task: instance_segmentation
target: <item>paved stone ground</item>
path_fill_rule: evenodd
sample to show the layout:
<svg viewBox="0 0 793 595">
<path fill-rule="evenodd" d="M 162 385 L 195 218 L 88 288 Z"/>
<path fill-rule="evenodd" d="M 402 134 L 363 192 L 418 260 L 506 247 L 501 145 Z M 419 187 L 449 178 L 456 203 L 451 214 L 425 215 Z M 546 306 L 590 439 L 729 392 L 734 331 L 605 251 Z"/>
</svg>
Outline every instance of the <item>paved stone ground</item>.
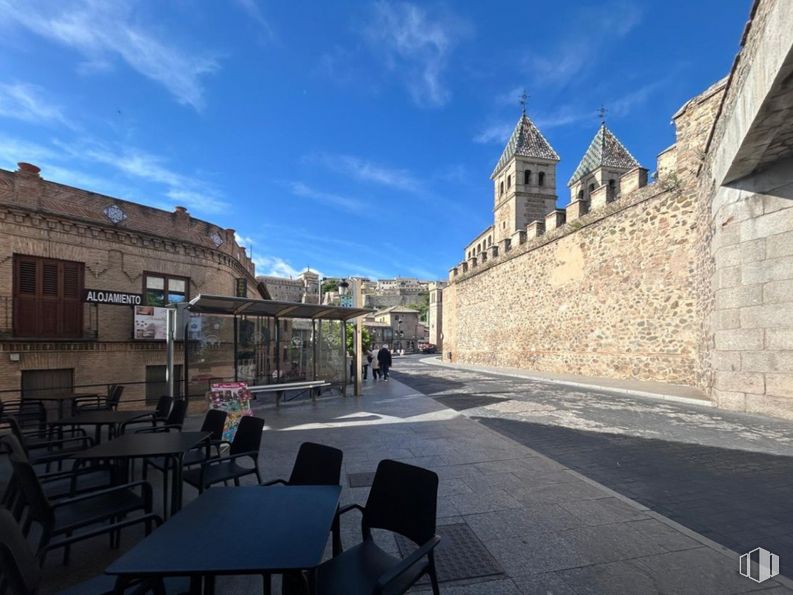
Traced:
<svg viewBox="0 0 793 595">
<path fill-rule="evenodd" d="M 793 577 L 793 551 L 793 423 L 694 406 L 579 389 L 511 377 L 507 378 L 478 371 L 430 366 L 412 357 L 400 360 L 395 377 L 426 394 L 501 433 L 739 553 L 761 546 L 780 555 L 782 572 Z"/>
<path fill-rule="evenodd" d="M 441 583 L 441 592 L 448 595 L 550 593 L 562 595 L 592 593 L 742 593 L 762 589 L 768 592 L 789 592 L 785 585 L 772 580 L 760 585 L 738 575 L 736 555 L 665 519 L 658 513 L 623 498 L 586 479 L 574 471 L 460 413 L 458 401 L 453 409 L 396 380 L 386 383 L 367 383 L 363 398 L 336 398 L 257 411 L 267 418 L 261 458 L 264 479 L 287 476 L 300 443 L 309 439 L 344 449 L 344 475 L 373 472 L 381 458 L 392 458 L 433 469 L 440 475 L 439 526 L 467 524 L 504 571 L 501 575 L 463 581 Z M 64 569 L 54 556 L 47 561 L 45 595 L 102 570 L 119 552 L 107 550 L 105 539 L 96 539 L 73 548 L 74 563 Z M 406 357 L 397 361 L 398 375 L 412 384 L 438 382 L 438 372 Z M 260 579 L 229 577 L 218 581 L 218 593 L 261 593 Z M 427 388 L 438 399 L 445 394 L 466 399 L 468 378 L 455 371 L 442 390 Z M 502 397 L 507 388 L 494 378 L 485 378 L 474 393 L 482 397 Z M 345 545 L 360 540 L 359 519 L 351 513 L 342 525 Z M 345 485 L 342 502 L 364 502 L 369 488 Z M 381 544 L 396 554 L 398 546 L 393 538 L 379 535 Z M 124 536 L 124 549 L 141 537 L 131 533 Z M 426 595 L 426 586 L 414 590 Z M 188 500 L 196 495 L 187 489 Z"/>
</svg>

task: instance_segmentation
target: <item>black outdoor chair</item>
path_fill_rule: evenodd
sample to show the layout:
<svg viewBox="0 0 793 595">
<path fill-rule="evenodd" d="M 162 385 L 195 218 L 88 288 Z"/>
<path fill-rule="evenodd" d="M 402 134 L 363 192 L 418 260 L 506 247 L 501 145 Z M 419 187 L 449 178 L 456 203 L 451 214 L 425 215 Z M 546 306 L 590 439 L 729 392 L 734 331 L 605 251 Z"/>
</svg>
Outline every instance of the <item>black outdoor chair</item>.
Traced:
<svg viewBox="0 0 793 595">
<path fill-rule="evenodd" d="M 298 485 L 339 485 L 343 456 L 343 452 L 336 448 L 316 443 L 304 442 L 300 446 L 289 480 L 277 479 L 263 483 L 262 486 L 269 486 L 280 484 L 293 486 Z M 301 573 L 286 573 L 283 577 L 283 585 L 290 585 L 297 593 L 303 584 L 303 579 Z M 337 526 L 339 516 L 335 516 L 333 529 L 334 543 L 334 552 L 340 551 L 341 546 L 337 541 L 339 532 Z M 270 577 L 266 574 L 262 580 L 269 581 Z M 286 586 L 283 591 L 287 592 Z"/>
<path fill-rule="evenodd" d="M 152 513 L 152 487 L 147 482 L 139 481 L 120 485 L 67 498 L 51 501 L 46 495 L 30 463 L 11 454 L 13 472 L 11 483 L 20 491 L 13 510 L 16 519 L 23 523 L 23 533 L 28 536 L 34 523 L 41 527 L 37 553 L 43 558 L 47 551 L 64 546 L 64 563 L 68 562 L 70 543 L 103 534 L 110 534 L 110 545 L 115 548 L 120 545 L 120 530 L 138 523 L 145 523 L 146 535 L 150 532 L 152 523 L 161 524 L 160 518 Z M 127 515 L 137 511 L 144 513 L 131 519 L 123 520 Z M 106 523 L 97 528 L 90 527 L 99 523 Z"/>
<path fill-rule="evenodd" d="M 362 543 L 335 556 L 318 567 L 311 578 L 313 595 L 344 595 L 403 594 L 425 574 L 429 575 L 433 593 L 439 594 L 434 558 L 434 549 L 441 539 L 436 533 L 436 516 L 438 475 L 431 471 L 391 460 L 384 460 L 379 463 L 365 507 L 355 504 L 340 508 L 339 516 L 355 508 L 362 512 Z M 371 533 L 371 529 L 382 529 L 407 537 L 419 547 L 404 559 L 391 556 L 376 545 Z"/>
<path fill-rule="evenodd" d="M 67 496 L 74 496 L 89 491 L 93 491 L 110 487 L 115 483 L 116 476 L 112 467 L 104 464 L 96 464 L 89 466 L 71 468 L 73 469 L 41 473 L 37 471 L 37 476 L 47 497 L 51 500 Z M 27 452 L 14 434 L 8 434 L 0 435 L 0 455 L 11 457 L 30 462 Z M 0 499 L 0 505 L 13 509 L 20 495 L 20 488 L 12 481 L 7 484 L 5 491 Z"/>
<path fill-rule="evenodd" d="M 41 559 L 32 550 L 19 525 L 9 511 L 0 509 L 0 595 L 19 595 L 35 595 L 39 590 L 42 580 Z M 114 592 L 116 577 L 102 574 L 59 592 L 59 595 L 108 595 Z M 165 587 L 172 592 L 186 592 L 189 588 L 189 579 L 167 579 L 164 586 L 161 580 L 156 579 L 150 583 L 134 582 L 123 592 L 138 595 L 150 592 L 157 593 L 165 593 Z"/>
<path fill-rule="evenodd" d="M 73 415 L 88 411 L 111 410 L 116 410 L 118 406 L 125 388 L 123 385 L 111 384 L 108 388 L 106 397 L 100 395 L 94 396 L 78 397 L 74 399 Z"/>
<path fill-rule="evenodd" d="M 223 435 L 228 414 L 226 411 L 215 409 L 209 409 L 205 416 L 199 431 L 211 433 L 208 439 L 210 448 L 214 447 L 216 452 L 216 456 L 220 457 L 220 446 L 223 442 Z M 184 465 L 188 466 L 200 464 L 206 459 L 206 447 L 202 445 L 188 451 L 184 457 Z"/>
<path fill-rule="evenodd" d="M 294 485 L 339 485 L 343 456 L 343 452 L 337 448 L 310 442 L 303 442 L 300 447 L 289 480 L 277 479 L 261 484 L 266 487 L 275 484 Z"/>
<path fill-rule="evenodd" d="M 129 426 L 146 423 L 153 427 L 159 423 L 162 424 L 166 423 L 171 411 L 174 401 L 170 396 L 161 396 L 158 401 L 157 405 L 153 411 L 144 414 L 132 420 L 121 425 L 119 433 L 123 434 Z"/>
<path fill-rule="evenodd" d="M 232 443 L 222 442 L 230 446 L 228 455 L 221 457 L 210 457 L 203 460 L 200 468 L 186 469 L 183 475 L 183 480 L 195 487 L 201 492 L 212 485 L 233 480 L 235 485 L 240 486 L 240 478 L 255 473 L 258 483 L 262 483 L 258 465 L 258 458 L 265 419 L 249 416 L 242 416 Z M 250 459 L 253 467 L 244 467 L 237 462 L 241 459 Z"/>
<path fill-rule="evenodd" d="M 80 429 L 73 431 L 66 431 L 62 434 L 53 434 L 36 430 L 25 430 L 21 428 L 17 419 L 13 417 L 0 417 L 0 433 L 9 433 L 17 439 L 31 463 L 35 465 L 46 464 L 48 468 L 50 464 L 58 462 L 60 468 L 62 461 L 69 459 L 70 454 L 94 446 L 94 441 Z"/>
<path fill-rule="evenodd" d="M 181 431 L 186 416 L 188 405 L 187 401 L 183 399 L 179 399 L 174 402 L 166 418 L 162 419 L 155 416 L 152 427 L 136 430 L 136 433 L 143 432 L 158 432 L 175 430 L 176 431 Z"/>
</svg>

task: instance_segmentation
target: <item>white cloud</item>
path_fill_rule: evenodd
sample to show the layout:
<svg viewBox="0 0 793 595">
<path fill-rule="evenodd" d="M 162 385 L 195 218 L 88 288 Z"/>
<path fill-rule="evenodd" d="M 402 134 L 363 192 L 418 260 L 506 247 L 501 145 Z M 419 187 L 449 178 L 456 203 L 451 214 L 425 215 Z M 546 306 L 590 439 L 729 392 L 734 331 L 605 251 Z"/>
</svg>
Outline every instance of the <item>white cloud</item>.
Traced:
<svg viewBox="0 0 793 595">
<path fill-rule="evenodd" d="M 318 190 L 309 186 L 302 182 L 293 182 L 289 184 L 290 191 L 296 196 L 312 199 L 325 204 L 358 214 L 366 214 L 366 206 L 364 202 L 358 199 Z"/>
<path fill-rule="evenodd" d="M 560 37 L 557 43 L 542 54 L 532 53 L 527 56 L 527 69 L 534 79 L 535 86 L 540 89 L 544 85 L 553 85 L 564 86 L 576 79 L 587 67 L 594 67 L 598 62 L 597 57 L 609 47 L 614 45 L 617 39 L 626 35 L 638 25 L 642 18 L 641 9 L 634 3 L 622 0 L 580 10 L 576 20 L 567 27 L 567 34 Z"/>
<path fill-rule="evenodd" d="M 350 155 L 321 153 L 307 158 L 306 160 L 317 161 L 332 171 L 352 177 L 357 180 L 409 191 L 417 191 L 420 187 L 420 181 L 408 170 L 390 167 Z"/>
<path fill-rule="evenodd" d="M 71 127 L 60 107 L 51 103 L 46 99 L 42 88 L 34 85 L 22 82 L 0 83 L 0 116 L 17 119 L 32 123 L 46 123 L 57 122 Z"/>
<path fill-rule="evenodd" d="M 236 2 L 240 7 L 259 27 L 262 32 L 268 39 L 272 39 L 273 35 L 272 29 L 268 21 L 265 17 L 261 7 L 261 3 L 257 0 L 236 0 Z"/>
<path fill-rule="evenodd" d="M 285 260 L 279 257 L 271 256 L 257 256 L 252 259 L 256 267 L 256 274 L 259 275 L 285 277 L 295 277 L 303 271 L 294 267 Z"/>
<path fill-rule="evenodd" d="M 217 197 L 199 192 L 190 190 L 183 190 L 172 188 L 166 191 L 166 195 L 178 205 L 186 207 L 189 211 L 210 214 L 218 214 L 229 211 L 230 205 Z"/>
<path fill-rule="evenodd" d="M 502 144 L 506 143 L 514 127 L 514 122 L 511 123 L 503 122 L 501 123 L 497 123 L 486 127 L 476 134 L 473 139 L 476 143 L 484 144 L 495 143 Z"/>
<path fill-rule="evenodd" d="M 372 18 L 365 29 L 366 36 L 372 47 L 383 54 L 387 68 L 401 77 L 415 103 L 423 107 L 436 107 L 444 105 L 449 101 L 451 94 L 444 80 L 445 71 L 448 65 L 449 57 L 457 43 L 469 33 L 470 25 L 460 19 L 448 14 L 429 15 L 423 6 L 407 3 L 380 1 L 375 3 Z"/>
<path fill-rule="evenodd" d="M 51 41 L 71 48 L 82 54 L 85 61 L 80 67 L 82 73 L 102 72 L 111 68 L 114 60 L 119 58 L 139 73 L 163 86 L 181 103 L 200 110 L 204 104 L 202 77 L 217 70 L 218 66 L 216 59 L 194 49 L 183 49 L 163 40 L 166 35 L 156 36 L 143 29 L 133 17 L 131 5 L 123 0 L 82 0 L 74 2 L 53 3 L 30 1 L 0 0 L 0 11 L 7 27 L 14 24 Z"/>
</svg>

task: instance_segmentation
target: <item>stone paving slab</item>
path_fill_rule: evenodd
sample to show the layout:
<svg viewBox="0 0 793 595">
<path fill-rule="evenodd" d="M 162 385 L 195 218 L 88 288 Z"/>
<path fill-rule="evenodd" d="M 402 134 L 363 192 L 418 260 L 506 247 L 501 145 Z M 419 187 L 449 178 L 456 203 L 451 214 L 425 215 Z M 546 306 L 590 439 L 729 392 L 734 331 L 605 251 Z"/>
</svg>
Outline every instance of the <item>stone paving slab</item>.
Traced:
<svg viewBox="0 0 793 595">
<path fill-rule="evenodd" d="M 279 409 L 258 406 L 256 413 L 267 418 L 260 461 L 264 480 L 287 476 L 301 442 L 315 441 L 341 448 L 345 453 L 342 474 L 374 472 L 380 458 L 389 457 L 434 469 L 439 475 L 439 524 L 467 523 L 505 572 L 503 577 L 444 583 L 440 592 L 449 595 L 594 592 L 603 593 L 667 592 L 734 593 L 755 591 L 758 585 L 738 575 L 736 557 L 667 522 L 664 518 L 582 478 L 565 466 L 439 403 L 395 379 L 388 383 L 367 383 L 363 397 L 284 405 Z M 47 562 L 47 581 L 41 593 L 50 593 L 71 583 L 77 576 L 100 572 L 118 553 L 107 550 L 105 538 L 74 547 L 75 563 L 66 572 L 53 558 Z M 218 581 L 218 593 L 260 593 L 261 583 L 259 578 L 231 577 Z M 342 536 L 346 546 L 360 541 L 360 514 L 348 513 L 342 522 Z M 344 481 L 342 502 L 365 502 L 369 487 L 349 488 Z M 377 534 L 378 542 L 391 553 L 399 552 L 393 536 Z M 773 580 L 762 585 L 787 590 L 785 586 Z M 124 548 L 140 537 L 125 535 Z M 643 582 L 630 584 L 630 572 Z M 194 490 L 186 488 L 186 498 L 195 498 Z M 647 591 L 637 591 L 635 585 L 647 585 Z M 188 428 L 201 422 L 190 418 Z M 425 594 L 424 586 L 413 590 Z"/>
</svg>

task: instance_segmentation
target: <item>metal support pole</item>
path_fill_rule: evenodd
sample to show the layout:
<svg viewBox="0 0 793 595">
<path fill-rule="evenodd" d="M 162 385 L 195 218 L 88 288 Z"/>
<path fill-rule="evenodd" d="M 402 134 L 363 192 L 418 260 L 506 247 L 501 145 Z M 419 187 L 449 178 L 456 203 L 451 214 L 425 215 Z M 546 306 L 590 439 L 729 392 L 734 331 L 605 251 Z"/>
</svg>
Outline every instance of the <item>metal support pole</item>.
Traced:
<svg viewBox="0 0 793 595">
<path fill-rule="evenodd" d="M 168 387 L 168 394 L 173 400 L 174 396 L 174 353 L 176 312 L 175 308 L 171 307 L 166 309 L 166 380 Z"/>
<path fill-rule="evenodd" d="M 342 396 L 347 397 L 347 387 L 349 380 L 349 367 L 347 364 L 346 337 L 346 321 L 340 321 L 341 331 L 341 342 L 342 364 L 344 372 L 343 375 L 343 381 Z"/>
<path fill-rule="evenodd" d="M 312 346 L 312 364 L 313 372 L 312 379 L 315 380 L 317 379 L 317 323 L 316 319 L 312 319 L 312 332 L 311 336 Z"/>
<path fill-rule="evenodd" d="M 237 382 L 238 380 L 238 319 L 236 315 L 234 315 L 233 320 L 233 345 L 234 367 L 234 381 Z"/>
<path fill-rule="evenodd" d="M 280 336 L 281 332 L 280 327 L 280 321 L 278 317 L 274 317 L 275 325 L 275 352 L 276 374 L 276 382 L 280 383 L 281 379 L 280 363 Z"/>
</svg>

